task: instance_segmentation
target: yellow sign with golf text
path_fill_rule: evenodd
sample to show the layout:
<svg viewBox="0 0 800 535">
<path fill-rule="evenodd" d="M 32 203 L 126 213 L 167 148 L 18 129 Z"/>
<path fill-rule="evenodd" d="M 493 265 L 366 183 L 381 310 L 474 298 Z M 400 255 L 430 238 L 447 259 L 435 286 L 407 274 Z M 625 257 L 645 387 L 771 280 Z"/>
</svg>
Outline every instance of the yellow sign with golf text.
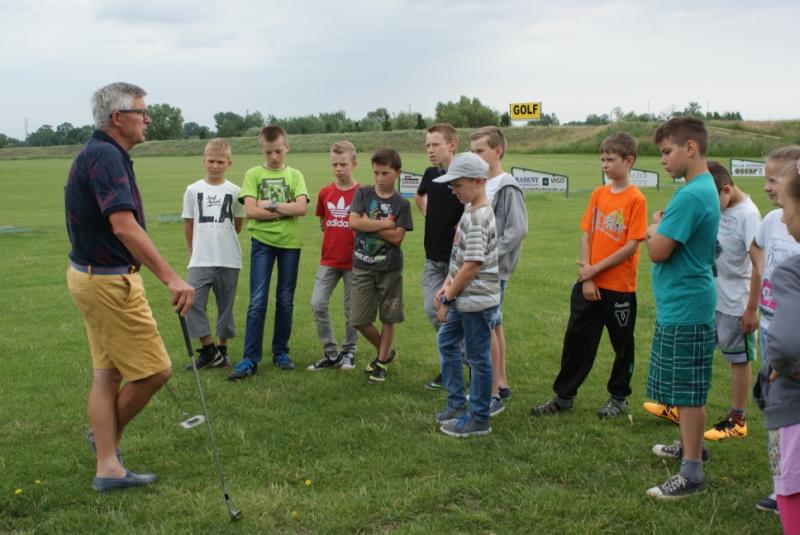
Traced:
<svg viewBox="0 0 800 535">
<path fill-rule="evenodd" d="M 510 117 L 513 120 L 526 120 L 541 119 L 541 102 L 526 102 L 524 103 L 513 103 L 509 105 Z"/>
</svg>

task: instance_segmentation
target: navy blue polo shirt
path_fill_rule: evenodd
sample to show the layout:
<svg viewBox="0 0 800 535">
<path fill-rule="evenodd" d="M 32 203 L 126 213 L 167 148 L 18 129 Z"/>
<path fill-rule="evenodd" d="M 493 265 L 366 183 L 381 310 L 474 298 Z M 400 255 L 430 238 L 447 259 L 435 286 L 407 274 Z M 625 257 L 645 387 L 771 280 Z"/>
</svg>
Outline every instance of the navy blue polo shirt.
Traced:
<svg viewBox="0 0 800 535">
<path fill-rule="evenodd" d="M 131 211 L 139 224 L 144 230 L 145 222 L 141 198 L 133 170 L 133 163 L 128 153 L 107 134 L 98 130 L 77 155 L 70 170 L 65 188 L 65 208 L 67 232 L 72 246 L 69 258 L 79 264 L 114 267 L 140 264 L 113 233 L 108 217 L 116 211 Z"/>
</svg>

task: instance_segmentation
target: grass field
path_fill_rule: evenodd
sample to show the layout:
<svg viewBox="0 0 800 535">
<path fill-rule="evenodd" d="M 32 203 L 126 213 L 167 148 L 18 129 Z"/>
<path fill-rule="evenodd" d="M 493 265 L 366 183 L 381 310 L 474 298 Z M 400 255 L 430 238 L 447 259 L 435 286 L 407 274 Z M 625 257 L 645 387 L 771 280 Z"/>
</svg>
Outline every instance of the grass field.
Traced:
<svg viewBox="0 0 800 535">
<path fill-rule="evenodd" d="M 384 386 L 368 386 L 360 369 L 373 351 L 361 340 L 356 371 L 308 373 L 302 369 L 321 355 L 309 303 L 321 238 L 317 221 L 311 215 L 303 219 L 303 246 L 290 352 L 300 368 L 292 373 L 278 371 L 266 361 L 254 378 L 242 384 L 228 383 L 222 370 L 204 371 L 202 376 L 232 498 L 245 517 L 236 525 L 229 524 L 203 429 L 181 430 L 180 414 L 172 397 L 162 391 L 127 430 L 122 448 L 131 469 L 156 473 L 160 480 L 151 487 L 99 496 L 90 489 L 95 464 L 84 438 L 91 363 L 81 317 L 68 296 L 64 275 L 69 247 L 65 231 L 62 189 L 70 163 L 67 159 L 0 161 L 0 183 L 6 196 L 0 226 L 30 227 L 30 233 L 0 234 L 0 318 L 6 341 L 0 364 L 0 531 L 15 533 L 307 533 L 330 532 L 471 533 L 780 533 L 778 516 L 757 511 L 753 504 L 771 489 L 762 419 L 752 402 L 749 407 L 750 438 L 710 445 L 709 494 L 679 503 L 656 503 L 644 495 L 645 489 L 666 479 L 677 467 L 650 454 L 652 444 L 678 438 L 677 428 L 642 411 L 654 309 L 650 286 L 650 264 L 644 253 L 640 265 L 637 358 L 629 418 L 601 422 L 594 413 L 603 402 L 612 355 L 605 337 L 594 370 L 580 392 L 573 414 L 535 420 L 528 407 L 550 397 L 568 313 L 568 298 L 578 255 L 579 219 L 600 176 L 596 155 L 508 155 L 506 164 L 568 174 L 575 193 L 527 195 L 530 232 L 506 299 L 504 319 L 508 342 L 508 370 L 513 396 L 488 437 L 460 441 L 438 433 L 432 415 L 443 405 L 443 394 L 422 388 L 438 371 L 433 331 L 422 313 L 420 279 L 423 256 L 423 219 L 414 208 L 415 229 L 404 241 L 406 322 L 398 327 L 397 344 L 400 356 Z M 180 223 L 159 222 L 159 216 L 179 213 L 184 187 L 202 173 L 200 157 L 137 158 L 135 166 L 144 198 L 149 233 L 166 258 L 183 273 L 188 259 Z M 160 331 L 176 365 L 171 384 L 189 414 L 201 412 L 192 374 L 181 369 L 185 359 L 177 320 L 169 308 L 167 291 L 147 272 L 143 274 Z M 289 164 L 304 171 L 311 193 L 330 181 L 326 154 L 289 154 Z M 730 396 L 729 366 L 716 359 L 708 418 L 715 422 L 727 409 Z M 650 211 L 664 207 L 674 188 L 662 172 L 663 190 L 647 190 Z M 235 315 L 242 331 L 247 304 L 248 261 L 241 276 Z M 758 179 L 740 180 L 765 214 L 768 207 Z M 258 156 L 235 156 L 230 176 L 236 183 Z M 423 154 L 404 155 L 406 170 L 421 172 L 427 164 Z M 341 290 L 337 289 L 332 307 L 337 332 L 342 333 Z M 370 183 L 368 158 L 364 156 L 356 177 Z M 641 158 L 636 167 L 659 170 L 656 158 Z M 243 334 L 232 343 L 232 357 L 240 358 Z M 245 259 L 250 251 L 245 232 L 241 238 Z M 265 340 L 271 337 L 271 302 Z"/>
</svg>

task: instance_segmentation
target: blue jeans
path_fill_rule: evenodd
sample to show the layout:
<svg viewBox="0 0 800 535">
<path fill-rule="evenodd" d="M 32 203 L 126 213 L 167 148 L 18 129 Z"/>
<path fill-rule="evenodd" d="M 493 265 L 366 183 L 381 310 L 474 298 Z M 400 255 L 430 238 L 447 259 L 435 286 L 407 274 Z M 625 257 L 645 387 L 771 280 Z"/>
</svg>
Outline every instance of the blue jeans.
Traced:
<svg viewBox="0 0 800 535">
<path fill-rule="evenodd" d="M 271 246 L 251 238 L 252 245 L 250 259 L 250 299 L 247 313 L 244 346 L 244 358 L 257 362 L 262 360 L 264 327 L 270 282 L 274 264 L 277 260 L 278 271 L 275 316 L 272 343 L 272 355 L 289 352 L 288 342 L 291 335 L 294 293 L 296 287 L 300 255 L 300 249 L 285 249 Z"/>
<path fill-rule="evenodd" d="M 463 363 L 462 354 L 466 354 L 466 360 L 470 367 L 470 417 L 479 423 L 488 421 L 492 390 L 491 338 L 492 322 L 497 310 L 497 306 L 477 312 L 459 312 L 451 305 L 444 323 L 439 329 L 437 338 L 443 382 L 447 392 L 447 406 L 451 409 L 458 409 L 466 406 Z"/>
</svg>

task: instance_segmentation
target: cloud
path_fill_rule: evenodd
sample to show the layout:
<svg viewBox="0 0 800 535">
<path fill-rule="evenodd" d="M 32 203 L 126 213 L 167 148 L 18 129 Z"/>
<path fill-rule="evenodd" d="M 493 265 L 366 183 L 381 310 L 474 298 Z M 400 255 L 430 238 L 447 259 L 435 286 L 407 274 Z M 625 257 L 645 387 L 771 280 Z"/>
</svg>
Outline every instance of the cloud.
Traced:
<svg viewBox="0 0 800 535">
<path fill-rule="evenodd" d="M 167 24 L 172 25 L 190 23 L 215 14 L 215 2 L 211 0 L 197 0 L 193 1 L 181 0 L 139 0 L 135 2 L 128 0 L 99 0 L 94 3 L 94 15 L 100 22 L 107 21 L 120 22 L 126 24 Z"/>
<path fill-rule="evenodd" d="M 22 138 L 25 116 L 33 131 L 42 124 L 89 123 L 88 97 L 97 87 L 115 80 L 129 80 L 148 89 L 150 102 L 165 102 L 183 109 L 185 120 L 213 126 L 213 114 L 222 110 L 255 111 L 282 116 L 344 110 L 355 119 L 380 106 L 395 112 L 408 109 L 432 116 L 436 103 L 468 95 L 503 111 L 513 101 L 542 100 L 544 112 L 557 114 L 562 121 L 578 119 L 619 106 L 626 110 L 659 112 L 673 105 L 682 109 L 691 99 L 718 111 L 739 110 L 748 118 L 797 117 L 794 89 L 800 84 L 800 74 L 792 67 L 795 37 L 794 21 L 800 19 L 800 4 L 787 1 L 743 2 L 676 0 L 669 2 L 623 0 L 558 2 L 507 0 L 500 4 L 476 0 L 374 0 L 370 2 L 205 0 L 172 2 L 100 0 L 16 2 L 0 0 L 4 17 L 0 69 L 8 83 L 0 104 L 0 132 Z"/>
</svg>

